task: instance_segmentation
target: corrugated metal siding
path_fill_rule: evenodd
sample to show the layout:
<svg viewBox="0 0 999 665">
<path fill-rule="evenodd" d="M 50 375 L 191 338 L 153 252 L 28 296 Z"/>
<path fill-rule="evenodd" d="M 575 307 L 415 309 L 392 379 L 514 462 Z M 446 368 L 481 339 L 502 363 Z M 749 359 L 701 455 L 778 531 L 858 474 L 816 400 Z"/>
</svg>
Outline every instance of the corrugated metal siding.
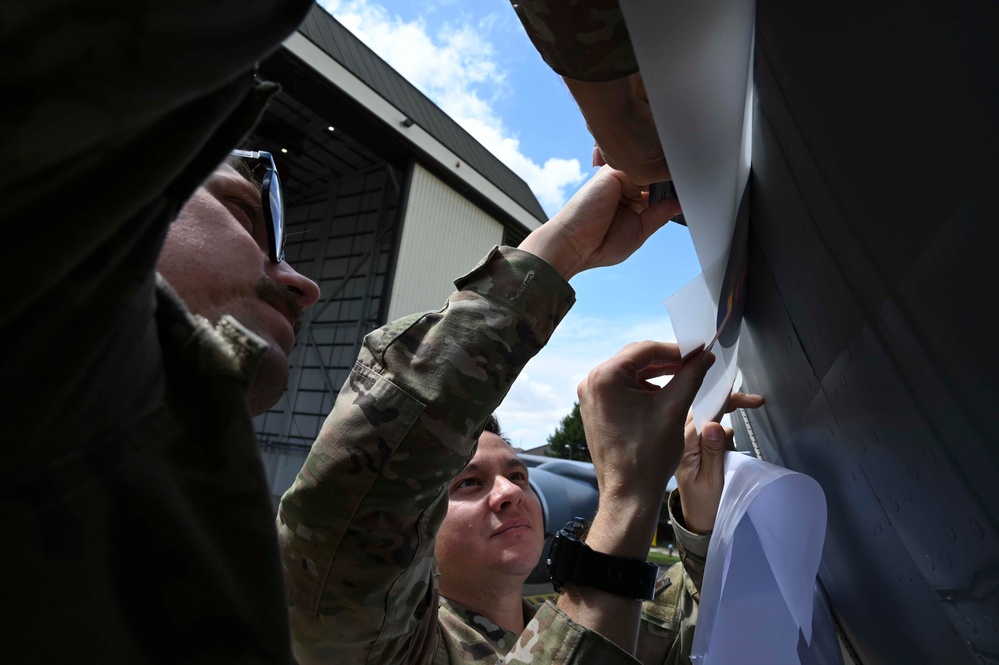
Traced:
<svg viewBox="0 0 999 665">
<path fill-rule="evenodd" d="M 298 31 L 322 49 L 444 145 L 542 222 L 547 221 L 547 216 L 527 184 L 403 77 L 317 4 L 299 27 Z"/>
<path fill-rule="evenodd" d="M 383 323 L 380 313 L 391 256 L 400 196 L 395 184 L 402 178 L 385 166 L 331 180 L 327 192 L 307 202 L 289 206 L 286 212 L 289 238 L 286 253 L 289 263 L 318 283 L 322 294 L 320 301 L 306 313 L 304 325 L 290 359 L 289 389 L 279 403 L 255 420 L 255 429 L 262 444 L 310 446 L 317 436 L 339 390 L 357 356 L 359 343 L 365 334 Z M 282 490 L 274 475 L 268 475 L 274 489 Z"/>
<path fill-rule="evenodd" d="M 472 267 L 494 246 L 502 243 L 503 225 L 416 163 L 411 179 L 388 314 L 388 321 L 416 312 L 439 309 L 454 290 L 453 280 Z"/>
</svg>

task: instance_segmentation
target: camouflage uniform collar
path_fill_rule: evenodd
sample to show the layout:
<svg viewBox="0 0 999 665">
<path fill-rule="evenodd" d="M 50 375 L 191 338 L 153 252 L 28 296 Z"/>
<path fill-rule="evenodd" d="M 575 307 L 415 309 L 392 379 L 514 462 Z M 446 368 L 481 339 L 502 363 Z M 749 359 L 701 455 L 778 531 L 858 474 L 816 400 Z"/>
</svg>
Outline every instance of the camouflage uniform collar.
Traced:
<svg viewBox="0 0 999 665">
<path fill-rule="evenodd" d="M 480 635 L 490 646 L 496 654 L 503 655 L 507 654 L 517 642 L 520 635 L 502 628 L 480 613 L 459 603 L 440 596 L 441 613 L 447 611 L 468 627 Z M 525 599 L 523 603 L 525 626 L 533 619 L 536 610 L 534 606 Z"/>
<path fill-rule="evenodd" d="M 203 355 L 202 360 L 208 361 L 211 371 L 231 373 L 240 377 L 245 385 L 249 385 L 268 346 L 267 342 L 230 315 L 226 315 L 214 326 L 202 316 L 190 313 L 183 301 L 164 278 L 157 271 L 156 276 L 157 298 L 157 313 L 161 335 L 166 335 L 176 348 L 187 348 L 196 339 L 207 341 L 212 350 L 210 359 Z"/>
</svg>

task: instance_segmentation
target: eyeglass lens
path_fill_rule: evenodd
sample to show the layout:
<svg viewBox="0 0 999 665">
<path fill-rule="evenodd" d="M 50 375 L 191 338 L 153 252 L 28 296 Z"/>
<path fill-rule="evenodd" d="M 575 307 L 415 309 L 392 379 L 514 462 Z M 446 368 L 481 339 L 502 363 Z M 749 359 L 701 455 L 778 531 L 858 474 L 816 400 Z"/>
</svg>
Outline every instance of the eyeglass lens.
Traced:
<svg viewBox="0 0 999 665">
<path fill-rule="evenodd" d="M 284 226 L 284 208 L 283 199 L 279 176 L 277 170 L 272 166 L 269 191 L 269 203 L 273 228 L 274 245 L 273 251 L 278 262 L 284 260 L 285 239 Z"/>
</svg>

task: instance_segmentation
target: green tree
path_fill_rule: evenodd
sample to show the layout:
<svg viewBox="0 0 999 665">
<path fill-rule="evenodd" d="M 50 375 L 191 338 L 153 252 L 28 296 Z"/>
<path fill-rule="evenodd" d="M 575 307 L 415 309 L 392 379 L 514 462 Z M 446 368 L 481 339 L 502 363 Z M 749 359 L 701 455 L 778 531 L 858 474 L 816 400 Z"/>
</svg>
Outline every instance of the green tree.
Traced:
<svg viewBox="0 0 999 665">
<path fill-rule="evenodd" d="M 592 462 L 586 440 L 580 413 L 578 401 L 570 414 L 563 418 L 555 433 L 549 436 L 547 440 L 549 448 L 548 456 L 572 460 Z"/>
</svg>

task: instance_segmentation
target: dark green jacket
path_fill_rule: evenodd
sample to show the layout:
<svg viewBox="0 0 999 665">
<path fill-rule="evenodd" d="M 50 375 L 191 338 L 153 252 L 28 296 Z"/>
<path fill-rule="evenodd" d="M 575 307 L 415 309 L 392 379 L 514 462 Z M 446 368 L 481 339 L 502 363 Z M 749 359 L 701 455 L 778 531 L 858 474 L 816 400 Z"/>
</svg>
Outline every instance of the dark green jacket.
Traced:
<svg viewBox="0 0 999 665">
<path fill-rule="evenodd" d="M 0 590 L 6 610 L 0 657 L 2 663 L 288 663 L 291 659 L 283 586 L 269 498 L 244 397 L 259 341 L 230 321 L 219 332 L 189 317 L 167 288 L 157 288 L 155 266 L 167 228 L 183 201 L 241 139 L 256 120 L 274 87 L 254 84 L 252 66 L 295 28 L 312 3 L 304 0 L 67 2 L 12 1 L 0 13 L 4 102 L 0 107 L 0 202 L 5 251 L 0 282 L 0 367 L 4 460 L 0 469 L 1 559 Z"/>
</svg>

